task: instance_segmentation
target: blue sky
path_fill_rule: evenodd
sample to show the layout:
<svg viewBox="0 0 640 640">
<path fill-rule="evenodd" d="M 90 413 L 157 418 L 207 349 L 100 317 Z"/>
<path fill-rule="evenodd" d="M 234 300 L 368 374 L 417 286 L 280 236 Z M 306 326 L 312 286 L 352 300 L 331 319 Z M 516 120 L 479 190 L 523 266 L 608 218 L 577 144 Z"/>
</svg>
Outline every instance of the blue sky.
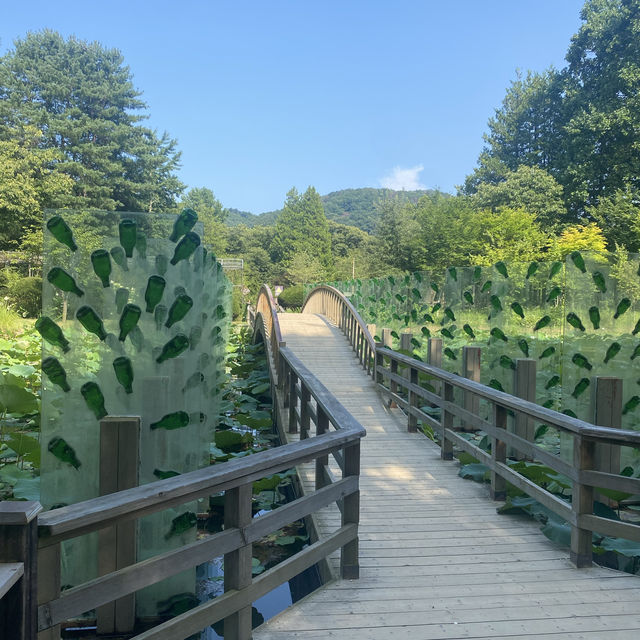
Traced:
<svg viewBox="0 0 640 640">
<path fill-rule="evenodd" d="M 500 104 L 517 69 L 542 71 L 551 65 L 562 67 L 571 36 L 579 29 L 582 0 L 422 0 L 173 1 L 111 0 L 107 2 L 26 0 L 22 3 L 2 1 L 0 24 L 0 53 L 7 52 L 15 38 L 45 27 L 120 49 L 149 108 L 149 124 L 177 138 L 182 152 L 181 179 L 190 187 L 209 186 L 224 205 L 257 213 L 281 207 L 287 190 L 312 185 L 322 194 L 345 188 L 388 186 L 402 188 L 436 187 L 452 192 L 474 168 L 489 117 Z"/>
</svg>

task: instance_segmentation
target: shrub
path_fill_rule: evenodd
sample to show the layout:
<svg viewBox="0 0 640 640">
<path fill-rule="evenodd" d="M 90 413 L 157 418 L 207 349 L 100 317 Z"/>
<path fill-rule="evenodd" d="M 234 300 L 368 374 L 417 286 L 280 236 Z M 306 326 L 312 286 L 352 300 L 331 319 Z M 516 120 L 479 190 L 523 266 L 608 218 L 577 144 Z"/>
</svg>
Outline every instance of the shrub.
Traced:
<svg viewBox="0 0 640 640">
<path fill-rule="evenodd" d="M 239 287 L 233 287 L 232 294 L 232 316 L 233 320 L 242 320 L 244 317 L 246 306 L 244 302 L 242 297 L 242 293 Z"/>
<path fill-rule="evenodd" d="M 278 301 L 281 306 L 285 308 L 302 307 L 304 299 L 304 294 L 303 285 L 299 284 L 291 287 L 285 288 L 279 296 Z"/>
<path fill-rule="evenodd" d="M 40 314 L 42 302 L 42 279 L 39 277 L 24 277 L 12 281 L 8 283 L 7 294 L 11 303 L 19 313 L 26 317 L 35 318 Z"/>
</svg>

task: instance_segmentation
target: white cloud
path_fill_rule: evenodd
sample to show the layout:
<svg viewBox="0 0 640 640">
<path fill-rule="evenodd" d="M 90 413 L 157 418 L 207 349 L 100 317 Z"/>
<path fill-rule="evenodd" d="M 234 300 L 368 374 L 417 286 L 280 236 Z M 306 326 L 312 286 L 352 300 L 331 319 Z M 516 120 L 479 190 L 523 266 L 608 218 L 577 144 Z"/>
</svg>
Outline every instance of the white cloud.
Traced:
<svg viewBox="0 0 640 640">
<path fill-rule="evenodd" d="M 379 180 L 382 187 L 395 190 L 413 190 L 426 189 L 426 186 L 421 183 L 419 179 L 419 175 L 424 169 L 424 165 L 418 165 L 408 168 L 403 168 L 399 166 L 394 167 L 390 173 Z"/>
</svg>

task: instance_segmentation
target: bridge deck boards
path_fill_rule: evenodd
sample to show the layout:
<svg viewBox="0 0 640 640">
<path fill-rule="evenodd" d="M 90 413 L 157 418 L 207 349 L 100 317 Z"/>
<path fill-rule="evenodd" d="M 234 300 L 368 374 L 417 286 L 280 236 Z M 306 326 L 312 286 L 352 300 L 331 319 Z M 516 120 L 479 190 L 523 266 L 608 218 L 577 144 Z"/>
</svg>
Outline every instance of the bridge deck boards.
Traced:
<svg viewBox="0 0 640 640">
<path fill-rule="evenodd" d="M 372 640 L 415 640 L 464 638 L 539 639 L 637 640 L 640 627 L 640 578 L 602 568 L 574 569 L 568 559 L 568 550 L 555 547 L 530 520 L 496 514 L 496 504 L 489 499 L 487 487 L 457 477 L 457 463 L 440 461 L 439 448 L 421 434 L 407 433 L 405 416 L 384 406 L 372 380 L 366 376 L 341 332 L 321 317 L 309 314 L 280 314 L 283 340 L 368 431 L 362 445 L 360 552 L 360 580 L 334 580 L 253 631 L 255 640 L 319 639 Z M 339 527 L 339 513 L 336 507 L 324 509 L 318 516 L 321 534 Z M 313 470 L 309 464 L 300 470 L 304 487 L 312 488 Z M 330 560 L 337 567 L 337 555 Z"/>
</svg>

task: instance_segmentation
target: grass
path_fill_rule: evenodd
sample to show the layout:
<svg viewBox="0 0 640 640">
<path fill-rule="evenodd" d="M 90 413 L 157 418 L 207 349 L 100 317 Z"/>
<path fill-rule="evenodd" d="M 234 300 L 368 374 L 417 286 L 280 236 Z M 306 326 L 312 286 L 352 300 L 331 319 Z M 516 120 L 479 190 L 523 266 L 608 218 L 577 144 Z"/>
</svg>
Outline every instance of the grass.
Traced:
<svg viewBox="0 0 640 640">
<path fill-rule="evenodd" d="M 33 319 L 26 319 L 19 315 L 6 301 L 2 300 L 0 303 L 0 334 L 6 337 L 11 336 L 15 336 L 22 333 L 33 325 L 34 321 Z"/>
</svg>

